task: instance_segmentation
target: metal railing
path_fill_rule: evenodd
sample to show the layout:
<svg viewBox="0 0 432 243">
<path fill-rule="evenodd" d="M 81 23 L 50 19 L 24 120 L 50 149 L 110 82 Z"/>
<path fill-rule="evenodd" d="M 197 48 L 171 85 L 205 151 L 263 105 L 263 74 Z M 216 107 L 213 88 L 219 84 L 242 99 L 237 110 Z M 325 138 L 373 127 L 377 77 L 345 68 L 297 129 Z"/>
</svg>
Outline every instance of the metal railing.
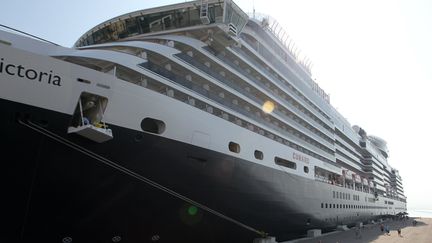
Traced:
<svg viewBox="0 0 432 243">
<path fill-rule="evenodd" d="M 238 72 L 246 77 L 262 89 L 266 90 L 274 95 L 276 95 L 273 90 L 272 90 L 254 77 L 250 74 L 246 72 L 239 67 L 229 59 L 221 55 L 217 55 L 216 58 L 218 58 L 220 61 L 225 63 L 232 68 Z M 293 113 L 301 119 L 305 120 L 311 124 L 314 124 L 314 126 L 317 130 L 321 131 L 322 130 L 318 128 L 319 124 L 308 116 L 303 116 L 297 115 L 303 112 L 299 110 L 299 109 L 287 101 L 283 99 L 278 99 L 278 101 L 288 107 L 293 111 L 297 113 L 297 114 Z M 330 147 L 333 147 L 332 143 L 330 146 L 330 142 L 318 137 L 314 138 L 324 144 L 326 144 Z M 325 131 L 321 133 L 323 133 L 331 139 L 333 138 L 333 134 L 332 134 L 327 130 L 323 130 Z M 289 117 L 279 111 L 273 111 L 280 116 L 286 118 L 284 119 L 289 119 Z M 280 80 L 277 81 L 281 84 L 284 85 Z M 244 89 L 240 90 L 244 92 Z M 306 134 L 304 131 L 302 132 Z M 302 129 L 297 129 L 300 130 Z"/>
<path fill-rule="evenodd" d="M 176 55 L 183 60 L 218 80 L 221 81 L 240 93 L 251 99 L 259 104 L 263 104 L 265 101 L 260 99 L 252 94 L 248 92 L 237 84 L 230 80 L 224 77 L 218 73 L 184 53 L 176 54 Z M 310 137 L 315 140 L 328 147 L 329 151 L 335 146 L 317 135 L 311 131 L 305 131 L 306 128 L 301 128 L 301 124 L 294 120 L 289 118 L 288 116 L 277 110 L 275 110 L 272 112 L 276 114 L 280 117 L 286 120 L 291 120 L 296 124 L 286 125 L 290 126 L 294 125 L 293 128 L 301 132 L 306 136 Z M 252 80 L 263 89 L 266 89 L 267 87 L 255 79 L 248 73 L 248 78 Z M 234 68 L 240 72 L 238 67 L 234 66 Z M 294 109 L 293 105 L 287 105 L 289 106 Z M 287 131 L 282 130 L 285 135 Z M 285 123 L 283 120 L 281 122 Z"/>
<path fill-rule="evenodd" d="M 284 87 L 283 91 L 294 97 L 298 96 L 298 94 L 296 94 L 288 87 L 286 83 L 282 81 L 277 77 L 273 74 L 272 74 L 258 62 L 252 58 L 247 58 L 247 61 L 250 62 L 257 67 L 257 69 L 264 73 L 269 77 L 271 77 L 271 81 L 278 84 L 282 87 Z M 297 102 L 303 106 L 311 109 L 307 109 L 312 113 L 316 113 L 314 115 L 320 118 L 326 125 L 330 127 L 330 129 L 325 128 L 328 132 L 332 131 L 331 128 L 331 123 L 312 107 L 304 103 L 303 99 L 301 97 L 297 97 L 296 103 Z M 264 86 L 261 82 L 257 81 L 255 77 L 247 74 L 242 70 L 235 66 L 234 68 L 250 78 L 257 84 L 265 88 L 275 95 L 273 91 Z M 244 51 L 239 48 L 230 48 L 238 54 L 243 57 L 247 57 L 247 55 Z M 317 126 L 322 126 L 307 115 L 303 117 L 308 121 L 308 122 Z M 280 99 L 283 103 L 291 108 L 295 109 L 296 111 L 301 112 L 299 109 L 283 99 Z M 326 134 L 327 136 L 332 137 L 332 135 Z M 224 60 L 225 61 L 226 57 Z"/>
<path fill-rule="evenodd" d="M 265 124 L 265 126 L 279 132 L 281 134 L 283 134 L 299 146 L 307 149 L 310 153 L 315 154 L 320 157 L 321 160 L 326 161 L 331 163 L 334 162 L 325 157 L 329 155 L 332 156 L 334 155 L 325 151 L 321 151 L 327 154 L 323 155 L 317 152 L 315 148 L 307 148 L 313 145 L 305 145 L 305 142 L 301 141 L 301 139 L 291 134 L 279 127 L 261 117 L 256 116 L 251 114 L 251 113 L 240 107 L 231 103 L 229 100 L 222 98 L 216 93 L 210 90 L 207 90 L 201 87 L 201 86 L 190 81 L 185 78 L 165 69 L 154 63 L 149 61 L 140 67 L 146 68 L 151 71 L 157 74 L 183 86 L 205 97 L 218 103 L 231 110 L 239 113 L 261 124 Z M 279 136 L 276 134 L 274 134 L 265 129 L 262 130 L 267 131 L 267 137 L 272 136 L 275 141 Z"/>
</svg>

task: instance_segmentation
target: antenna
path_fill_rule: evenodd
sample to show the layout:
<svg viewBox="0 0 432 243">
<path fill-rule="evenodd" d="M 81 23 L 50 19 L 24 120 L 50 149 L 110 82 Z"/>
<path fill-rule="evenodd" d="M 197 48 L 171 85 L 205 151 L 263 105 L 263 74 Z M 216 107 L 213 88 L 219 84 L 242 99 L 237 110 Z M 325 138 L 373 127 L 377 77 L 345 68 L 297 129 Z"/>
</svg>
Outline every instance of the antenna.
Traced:
<svg viewBox="0 0 432 243">
<path fill-rule="evenodd" d="M 255 9 L 254 0 L 252 1 L 253 5 L 253 17 L 255 20 Z"/>
</svg>

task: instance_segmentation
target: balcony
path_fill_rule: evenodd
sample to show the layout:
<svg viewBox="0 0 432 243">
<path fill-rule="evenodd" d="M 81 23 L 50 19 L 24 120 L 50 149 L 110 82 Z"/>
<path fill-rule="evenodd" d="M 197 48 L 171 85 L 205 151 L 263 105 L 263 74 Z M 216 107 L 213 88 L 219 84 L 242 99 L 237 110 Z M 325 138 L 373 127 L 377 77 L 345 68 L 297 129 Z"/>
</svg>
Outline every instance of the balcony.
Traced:
<svg viewBox="0 0 432 243">
<path fill-rule="evenodd" d="M 160 76 L 168 79 L 196 93 L 208 98 L 233 111 L 237 112 L 242 115 L 259 123 L 259 124 L 263 124 L 267 127 L 266 131 L 273 130 L 273 132 L 266 132 L 274 137 L 274 131 L 278 132 L 291 141 L 301 147 L 305 148 L 307 152 L 304 153 L 311 153 L 312 156 L 319 156 L 323 158 L 328 160 L 329 162 L 334 161 L 334 155 L 327 151 L 322 149 L 318 150 L 311 144 L 307 143 L 300 138 L 288 133 L 287 131 L 261 117 L 256 116 L 250 112 L 238 106 L 233 104 L 231 100 L 224 98 L 220 97 L 219 94 L 214 92 L 210 90 L 207 90 L 200 86 L 186 79 L 185 77 L 177 75 L 176 74 L 161 67 L 159 65 L 150 61 L 141 66 L 142 68 L 147 69 L 155 73 Z M 236 89 L 236 84 L 232 83 L 234 89 Z"/>
<path fill-rule="evenodd" d="M 193 58 L 183 53 L 175 55 L 182 60 L 202 71 L 209 75 L 217 80 L 222 82 L 246 97 L 258 104 L 263 104 L 265 101 L 261 99 L 257 96 L 245 91 L 245 89 L 235 82 L 224 77 L 210 68 L 201 63 L 197 61 Z M 272 112 L 280 118 L 284 118 L 280 121 L 292 121 L 288 124 L 294 128 L 309 137 L 313 139 L 322 145 L 326 146 L 329 149 L 333 151 L 334 145 L 327 140 L 324 139 L 317 134 L 311 131 L 306 129 L 302 124 L 295 120 L 290 118 L 285 114 L 277 110 Z M 315 129 L 320 131 L 331 138 L 333 136 L 326 130 L 320 130 L 314 121 L 310 117 L 299 114 L 300 111 L 290 104 L 284 100 L 280 100 L 288 107 L 289 107 L 291 112 L 298 117 L 307 121 L 310 125 L 315 127 Z M 246 73 L 228 60 L 223 60 L 227 63 L 231 64 L 229 66 L 233 68 L 254 82 L 258 86 L 263 89 L 268 89 L 265 85 L 259 82 L 253 77 L 249 74 Z"/>
</svg>

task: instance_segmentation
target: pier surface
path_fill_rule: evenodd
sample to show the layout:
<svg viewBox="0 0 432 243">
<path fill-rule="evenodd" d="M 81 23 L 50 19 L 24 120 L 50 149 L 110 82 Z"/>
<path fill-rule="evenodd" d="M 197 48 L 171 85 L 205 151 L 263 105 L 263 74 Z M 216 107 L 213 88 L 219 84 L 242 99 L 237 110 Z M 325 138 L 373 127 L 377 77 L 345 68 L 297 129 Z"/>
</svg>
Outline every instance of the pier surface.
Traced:
<svg viewBox="0 0 432 243">
<path fill-rule="evenodd" d="M 387 235 L 380 230 L 380 223 L 366 225 L 362 228 L 358 230 L 354 227 L 347 231 L 332 232 L 315 238 L 307 238 L 284 242 L 285 243 L 344 243 L 351 242 L 358 243 L 362 242 L 385 243 L 401 243 L 403 242 L 410 243 L 414 242 L 419 243 L 432 243 L 432 218 L 410 218 L 405 220 L 389 220 L 381 222 L 385 226 L 387 225 L 390 231 L 390 235 Z M 398 235 L 397 229 L 401 228 L 401 236 Z M 417 224 L 413 226 L 413 220 L 417 220 Z"/>
</svg>

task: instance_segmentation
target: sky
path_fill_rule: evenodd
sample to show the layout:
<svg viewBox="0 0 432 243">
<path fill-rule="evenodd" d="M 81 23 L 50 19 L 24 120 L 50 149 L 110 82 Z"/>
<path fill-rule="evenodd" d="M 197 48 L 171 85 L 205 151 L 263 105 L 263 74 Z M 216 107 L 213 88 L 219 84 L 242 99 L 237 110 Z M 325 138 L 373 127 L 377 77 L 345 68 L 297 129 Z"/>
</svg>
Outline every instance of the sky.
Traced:
<svg viewBox="0 0 432 243">
<path fill-rule="evenodd" d="M 432 113 L 432 14 L 432 0 L 306 0 L 234 0 L 246 12 L 262 13 L 271 16 L 279 22 L 301 50 L 302 55 L 306 55 L 313 63 L 312 73 L 315 80 L 330 96 L 331 104 L 353 125 L 359 125 L 370 135 L 376 135 L 386 140 L 389 148 L 389 164 L 399 170 L 403 180 L 405 193 L 408 198 L 408 209 L 432 209 L 432 172 L 432 159 L 429 153 L 432 149 Z M 151 0 L 142 1 L 134 0 L 116 1 L 112 0 L 74 1 L 42 0 L 35 1 L 21 0 L 4 0 L 0 9 L 0 23 L 40 37 L 64 46 L 71 47 L 79 37 L 91 28 L 106 20 L 132 11 L 185 1 Z"/>
</svg>

